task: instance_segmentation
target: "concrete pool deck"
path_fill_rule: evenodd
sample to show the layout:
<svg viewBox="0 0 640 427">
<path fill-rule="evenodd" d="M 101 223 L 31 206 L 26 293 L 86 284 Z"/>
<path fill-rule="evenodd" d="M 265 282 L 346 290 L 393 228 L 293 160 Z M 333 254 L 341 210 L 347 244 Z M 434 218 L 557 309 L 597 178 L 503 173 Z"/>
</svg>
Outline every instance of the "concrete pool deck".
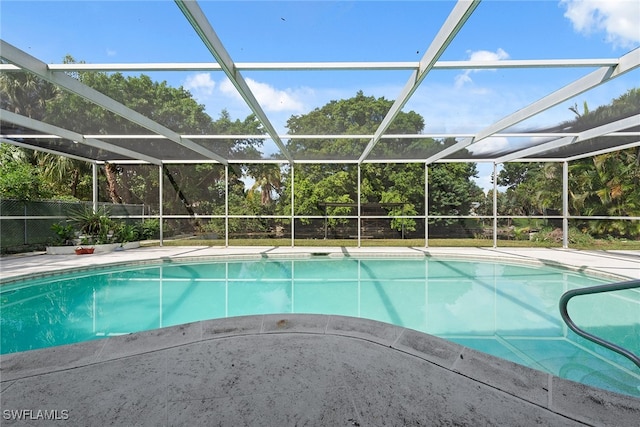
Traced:
<svg viewBox="0 0 640 427">
<path fill-rule="evenodd" d="M 44 417 L 57 417 L 64 425 L 317 425 L 338 426 L 423 425 L 636 425 L 640 415 L 640 399 L 592 388 L 481 353 L 423 333 L 375 321 L 337 316 L 287 314 L 239 317 L 205 321 L 77 344 L 0 356 L 0 425 L 48 425 Z M 580 251 L 556 249 L 429 248 L 273 248 L 150 247 L 106 254 L 58 256 L 40 255 L 0 258 L 3 283 L 24 275 L 46 275 L 59 270 L 121 263 L 237 256 L 307 256 L 320 253 L 335 256 L 416 256 L 489 258 L 529 263 L 563 265 L 578 270 L 603 274 L 614 281 L 640 277 L 640 251 Z"/>
<path fill-rule="evenodd" d="M 486 259 L 535 264 L 559 265 L 594 274 L 604 275 L 614 280 L 640 279 L 640 251 L 584 251 L 567 249 L 523 248 L 470 248 L 376 247 L 223 247 L 197 246 L 178 247 L 166 246 L 152 246 L 120 251 L 88 255 L 49 255 L 38 253 L 0 257 L 0 284 L 22 276 L 47 275 L 67 269 L 95 268 L 103 265 L 124 264 L 135 262 L 152 262 L 160 260 L 190 260 L 199 258 L 270 257 L 308 256 L 314 254 L 326 254 L 330 256 L 385 256 L 416 257 L 429 256 L 434 257 L 472 259 Z"/>
</svg>

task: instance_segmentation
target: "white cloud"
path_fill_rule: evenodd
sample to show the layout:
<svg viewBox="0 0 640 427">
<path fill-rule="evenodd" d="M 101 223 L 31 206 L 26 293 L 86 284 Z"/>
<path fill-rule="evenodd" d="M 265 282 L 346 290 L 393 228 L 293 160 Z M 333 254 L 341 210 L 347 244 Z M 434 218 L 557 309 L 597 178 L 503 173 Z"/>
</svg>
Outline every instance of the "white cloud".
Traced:
<svg viewBox="0 0 640 427">
<path fill-rule="evenodd" d="M 198 73 L 187 77 L 183 87 L 191 92 L 195 98 L 201 101 L 213 95 L 216 84 L 216 82 L 211 79 L 211 75 L 208 73 Z"/>
<path fill-rule="evenodd" d="M 468 51 L 469 55 L 469 59 L 473 61 L 494 61 L 508 59 L 510 55 L 500 47 L 496 52 L 486 51 L 487 50 L 473 51 Z"/>
<path fill-rule="evenodd" d="M 228 78 L 224 78 L 226 79 L 223 79 L 219 86 L 221 93 L 227 97 L 234 98 L 237 100 L 241 100 L 242 99 L 240 95 L 235 88 L 231 82 Z"/>
<path fill-rule="evenodd" d="M 279 90 L 265 83 L 258 82 L 251 79 L 247 79 L 247 83 L 254 94 L 259 103 L 264 107 L 266 111 L 293 111 L 298 112 L 303 110 L 303 104 L 298 98 L 296 92 L 290 89 L 283 90 Z"/>
<path fill-rule="evenodd" d="M 455 76 L 455 82 L 454 84 L 457 89 L 462 87 L 463 86 L 468 83 L 472 83 L 472 80 L 469 75 L 470 74 L 470 70 L 468 70 L 463 73 Z"/>
<path fill-rule="evenodd" d="M 540 94 L 536 91 L 533 95 L 526 93 L 526 87 L 520 86 L 513 88 L 502 83 L 490 91 L 475 87 L 469 90 L 452 91 L 450 84 L 422 84 L 408 102 L 403 111 L 415 110 L 425 119 L 425 133 L 468 133 L 473 134 L 490 125 L 526 104 Z"/>
<path fill-rule="evenodd" d="M 108 48 L 106 51 L 107 56 L 112 57 L 117 55 L 117 52 L 115 50 L 111 49 Z"/>
<path fill-rule="evenodd" d="M 263 107 L 266 112 L 280 112 L 284 111 L 293 112 L 299 112 L 303 110 L 304 104 L 301 99 L 312 90 L 308 89 L 295 90 L 291 89 L 280 90 L 266 83 L 259 82 L 246 77 L 246 82 L 260 105 Z M 226 79 L 220 83 L 220 90 L 225 96 L 234 98 L 238 100 L 242 99 L 230 80 Z"/>
<path fill-rule="evenodd" d="M 472 154 L 476 155 L 493 154 L 501 152 L 504 149 L 509 146 L 508 138 L 504 137 L 489 137 L 477 143 L 471 145 L 467 148 Z"/>
<path fill-rule="evenodd" d="M 222 75 L 220 80 L 211 79 L 217 74 L 205 73 L 197 73 L 188 76 L 183 83 L 183 87 L 191 92 L 194 98 L 200 103 L 204 104 L 207 111 L 213 117 L 223 110 L 227 111 L 233 119 L 242 118 L 248 115 L 251 111 L 230 80 Z M 248 86 L 278 132 L 284 132 L 286 120 L 293 114 L 302 113 L 306 105 L 313 105 L 313 101 L 318 95 L 314 89 L 306 87 L 279 89 L 270 84 L 246 78 Z"/>
<path fill-rule="evenodd" d="M 485 50 L 473 51 L 468 51 L 468 59 L 472 61 L 495 61 L 507 59 L 509 58 L 509 54 L 501 48 L 499 48 L 494 52 Z M 470 74 L 481 71 L 487 71 L 486 69 L 482 70 L 476 70 L 466 70 L 463 74 L 458 74 L 455 78 L 455 88 L 458 89 L 467 84 L 473 83 Z"/>
<path fill-rule="evenodd" d="M 575 30 L 584 34 L 602 31 L 606 33 L 606 41 L 614 45 L 626 48 L 633 47 L 640 42 L 640 7 L 637 0 L 561 0 L 561 4 L 567 9 L 564 16 L 571 21 Z"/>
</svg>

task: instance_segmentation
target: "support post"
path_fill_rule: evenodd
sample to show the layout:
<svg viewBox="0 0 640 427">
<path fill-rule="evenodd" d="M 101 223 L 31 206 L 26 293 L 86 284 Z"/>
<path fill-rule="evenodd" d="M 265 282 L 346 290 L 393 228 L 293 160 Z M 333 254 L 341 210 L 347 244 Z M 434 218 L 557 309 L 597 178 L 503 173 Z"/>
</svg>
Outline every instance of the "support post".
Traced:
<svg viewBox="0 0 640 427">
<path fill-rule="evenodd" d="M 229 247 L 229 167 L 227 163 L 225 166 L 225 247 Z"/>
<path fill-rule="evenodd" d="M 98 166 L 96 162 L 92 163 L 92 204 L 93 212 L 96 213 L 98 209 L 98 168 L 97 170 Z"/>
<path fill-rule="evenodd" d="M 497 218 L 498 214 L 497 201 L 497 163 L 494 162 L 493 165 L 493 248 L 497 248 Z"/>
<path fill-rule="evenodd" d="M 159 232 L 160 246 L 163 247 L 163 180 L 163 165 L 158 165 L 158 169 L 159 177 L 158 181 L 159 183 Z"/>
<path fill-rule="evenodd" d="M 295 247 L 295 212 L 294 207 L 295 199 L 294 194 L 295 186 L 294 187 L 295 178 L 294 173 L 295 167 L 293 163 L 290 163 L 291 173 L 291 247 Z"/>
<path fill-rule="evenodd" d="M 360 248 L 361 246 L 361 202 L 360 198 L 361 188 L 361 166 L 359 162 L 357 165 L 357 247 Z"/>
<path fill-rule="evenodd" d="M 424 203 L 425 209 L 425 248 L 429 247 L 429 208 L 428 197 L 429 193 L 428 178 L 428 173 L 429 167 L 427 163 L 425 163 L 425 181 L 424 185 L 425 195 Z"/>
<path fill-rule="evenodd" d="M 568 207 L 568 162 L 564 160 L 563 165 L 563 174 L 562 197 L 562 202 L 563 206 L 562 210 L 563 232 L 563 248 L 566 249 L 568 248 L 569 237 L 568 214 L 569 216 Z"/>
</svg>

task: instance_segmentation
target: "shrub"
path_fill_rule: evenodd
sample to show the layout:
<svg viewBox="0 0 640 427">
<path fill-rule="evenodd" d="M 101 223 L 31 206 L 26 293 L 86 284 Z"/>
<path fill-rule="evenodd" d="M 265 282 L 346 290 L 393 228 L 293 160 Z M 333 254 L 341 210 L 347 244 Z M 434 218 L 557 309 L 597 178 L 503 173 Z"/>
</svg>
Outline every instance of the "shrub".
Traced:
<svg viewBox="0 0 640 427">
<path fill-rule="evenodd" d="M 54 244 L 68 246 L 73 245 L 73 240 L 75 236 L 74 227 L 68 224 L 67 225 L 58 223 L 56 223 L 51 226 L 52 231 L 56 234 L 56 239 Z"/>
<path fill-rule="evenodd" d="M 159 219 L 147 219 L 143 221 L 140 227 L 139 234 L 141 239 L 148 239 L 159 238 L 160 224 Z"/>
</svg>

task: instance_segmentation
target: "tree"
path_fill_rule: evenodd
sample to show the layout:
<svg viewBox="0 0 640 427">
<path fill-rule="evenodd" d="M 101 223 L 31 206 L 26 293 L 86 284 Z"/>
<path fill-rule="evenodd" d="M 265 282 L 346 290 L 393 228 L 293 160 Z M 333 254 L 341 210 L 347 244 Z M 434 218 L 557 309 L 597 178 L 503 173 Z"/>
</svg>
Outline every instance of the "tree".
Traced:
<svg viewBox="0 0 640 427">
<path fill-rule="evenodd" d="M 263 206 L 269 205 L 273 202 L 274 196 L 278 197 L 281 187 L 281 171 L 279 165 L 267 164 L 251 166 L 250 170 L 250 174 L 256 179 L 255 182 L 248 192 L 247 197 L 251 199 L 258 190 L 260 194 L 260 201 Z"/>
<path fill-rule="evenodd" d="M 4 191 L 5 196 L 22 199 L 34 199 L 51 194 L 49 189 L 43 190 L 47 187 L 46 180 L 50 181 L 50 187 L 55 187 L 56 181 L 52 177 L 58 177 L 54 170 L 60 157 L 45 153 L 29 152 L 25 149 L 16 147 L 10 148 L 6 146 L 3 150 L 3 159 L 4 163 L 3 172 Z M 0 74 L 0 106 L 9 111 L 38 120 L 45 119 L 47 104 L 62 94 L 57 87 L 28 72 L 19 71 Z M 12 133 L 19 133 L 23 131 L 20 127 L 16 127 Z M 8 165 L 8 161 L 20 163 L 15 165 Z M 71 187 L 77 189 L 77 182 Z"/>
<path fill-rule="evenodd" d="M 570 182 L 571 208 L 578 214 L 594 216 L 640 216 L 640 147 L 607 153 L 576 161 L 570 165 Z M 640 114 L 640 88 L 634 88 L 612 101 L 610 105 L 602 106 L 591 112 L 585 107 L 585 113 L 576 117 L 574 127 L 580 129 L 584 129 L 635 115 Z M 640 222 L 620 220 L 592 220 L 584 222 L 579 226 L 597 236 L 608 236 L 640 238 Z M 633 137 L 619 137 L 605 136 L 597 138 L 594 144 L 607 147 L 611 138 L 617 138 L 615 142 L 634 142 Z M 639 130 L 640 126 L 635 126 L 628 131 Z"/>
<path fill-rule="evenodd" d="M 616 151 L 574 161 L 569 164 L 569 193 L 570 213 L 574 215 L 597 216 L 640 216 L 640 148 L 631 148 L 626 150 Z M 498 185 L 507 186 L 508 214 L 521 215 L 525 214 L 532 215 L 544 213 L 549 209 L 561 211 L 561 171 L 559 163 L 506 163 L 498 178 Z M 569 108 L 576 115 L 573 120 L 559 125 L 551 129 L 567 132 L 579 132 L 640 113 L 640 89 L 635 88 L 615 99 L 611 103 L 591 111 L 585 102 L 582 113 L 578 109 L 577 104 Z M 614 220 L 586 220 L 579 224 L 580 228 L 597 236 L 623 236 L 640 239 L 640 223 L 636 221 Z M 594 148 L 613 146 L 626 142 L 634 142 L 633 137 L 604 136 L 585 142 Z M 627 130 L 638 131 L 640 125 Z"/>
<path fill-rule="evenodd" d="M 541 215 L 546 213 L 550 210 L 560 212 L 562 207 L 561 192 L 557 190 L 562 188 L 562 171 L 560 163 L 506 163 L 498 176 L 498 185 L 507 186 L 507 199 L 510 207 L 504 207 L 500 212 L 505 214 L 520 215 Z"/>
<path fill-rule="evenodd" d="M 40 120 L 44 117 L 47 102 L 52 99 L 56 98 L 60 93 L 56 86 L 45 81 L 30 72 L 9 72 L 0 74 L 0 93 L 3 95 L 0 98 L 0 106 L 4 109 L 35 119 Z"/>
<path fill-rule="evenodd" d="M 35 166 L 29 162 L 24 160 L 21 152 L 14 147 L 7 144 L 0 144 L 0 199 L 35 200 L 43 198 L 50 197 L 51 193 L 45 181 Z"/>
<path fill-rule="evenodd" d="M 471 210 L 472 202 L 479 201 L 484 198 L 483 190 L 469 178 L 477 176 L 476 164 L 472 163 L 449 163 L 431 165 L 429 173 L 429 199 L 430 215 L 467 215 Z M 457 220 L 445 219 L 438 222 L 445 224 L 451 224 Z"/>
<path fill-rule="evenodd" d="M 212 121 L 204 112 L 204 107 L 198 105 L 183 88 L 175 89 L 170 87 L 164 82 L 160 83 L 154 82 L 147 76 L 125 77 L 120 73 L 109 74 L 100 72 L 78 72 L 73 76 L 83 83 L 164 125 L 177 132 L 186 133 L 203 133 L 208 131 Z M 49 103 L 47 114 L 50 121 L 62 127 L 78 130 L 85 134 L 126 134 L 149 133 L 136 124 L 72 94 L 66 94 Z M 130 202 L 126 198 L 127 194 L 120 194 L 125 185 L 119 185 L 124 170 L 116 164 L 109 163 L 102 169 L 107 185 L 107 194 L 113 203 Z M 163 141 L 147 140 L 145 144 L 137 144 L 139 150 L 151 155 L 167 147 Z M 73 57 L 66 57 L 65 63 L 75 63 Z M 112 143 L 118 144 L 119 140 Z"/>
<path fill-rule="evenodd" d="M 120 73 L 78 72 L 73 75 L 83 83 L 180 134 L 263 134 L 260 124 L 252 114 L 243 121 L 232 121 L 227 112 L 223 111 L 219 119 L 214 122 L 205 111 L 204 106 L 197 103 L 186 89 L 170 87 L 166 82 L 153 82 L 149 76 L 125 76 Z M 198 165 L 173 165 L 164 169 L 165 177 L 169 182 L 175 183 L 178 187 L 169 186 L 165 197 L 165 212 L 182 213 L 209 207 L 216 198 L 219 187 L 216 182 L 224 181 L 224 170 L 220 165 L 203 163 Z M 88 134 L 149 134 L 147 130 L 132 122 L 72 94 L 67 94 L 51 103 L 47 110 L 50 120 L 63 127 L 75 129 Z M 158 187 L 157 168 L 121 165 L 116 163 L 106 163 L 101 170 L 101 181 L 105 183 L 106 191 L 102 192 L 114 203 L 143 203 L 150 206 L 158 206 L 158 192 L 151 189 Z M 232 139 L 215 141 L 193 138 L 196 142 L 224 157 L 258 158 L 262 140 L 253 139 L 241 140 Z M 131 140 L 124 141 L 112 140 L 114 144 L 126 143 L 136 150 L 153 156 L 160 152 L 167 153 L 168 144 L 164 141 L 144 139 L 139 141 Z M 173 155 L 180 159 L 183 154 L 178 147 Z M 243 170 L 231 171 L 238 180 Z M 76 61 L 71 57 L 66 57 L 65 62 L 72 63 Z"/>
<path fill-rule="evenodd" d="M 242 120 L 232 120 L 224 110 L 217 121 L 213 121 L 186 89 L 169 87 L 166 82 L 154 82 L 147 75 L 125 76 L 120 73 L 74 72 L 70 76 L 133 109 L 178 133 L 195 134 L 263 134 L 262 126 L 253 114 Z M 128 120 L 70 93 L 59 91 L 55 87 L 30 74 L 22 73 L 2 73 L 2 107 L 84 134 L 148 134 L 149 131 Z M 224 214 L 225 180 L 224 166 L 213 163 L 170 165 L 165 169 L 165 181 L 175 183 L 176 187 L 165 185 L 165 213 L 184 214 L 185 210 L 205 214 Z M 12 188 L 23 188 L 32 192 L 22 198 L 32 197 L 35 193 L 33 181 L 25 180 L 24 185 L 17 186 L 15 180 L 20 177 L 29 178 L 38 176 L 45 188 L 52 190 L 54 196 L 86 198 L 91 194 L 91 180 L 89 163 L 47 153 L 40 154 L 12 147 L 12 152 L 25 152 L 25 170 L 33 171 L 38 170 L 38 174 L 25 172 L 17 175 L 18 169 L 4 176 L 13 180 Z M 99 198 L 117 203 L 143 203 L 157 213 L 159 206 L 159 183 L 158 168 L 154 166 L 119 164 L 115 161 L 102 166 L 99 175 Z M 260 158 L 261 139 L 198 140 L 194 138 L 196 142 L 226 158 Z M 133 145 L 133 149 L 153 156 L 160 152 L 166 153 L 168 144 L 163 140 L 110 140 L 114 144 Z M 238 200 L 246 200 L 242 175 L 253 170 L 250 166 L 230 166 L 229 181 L 230 193 L 237 194 Z M 88 157 L 108 157 L 97 148 L 86 147 Z M 52 140 L 50 146 L 63 148 L 70 141 Z M 250 204 L 242 203 L 239 214 L 252 213 Z M 76 63 L 75 59 L 67 55 L 64 63 Z M 185 151 L 172 153 L 178 160 Z M 271 194 L 277 186 L 276 181 L 272 181 Z M 264 197 L 268 197 L 268 184 L 264 189 Z"/>
<path fill-rule="evenodd" d="M 640 216 L 640 151 L 640 147 L 591 157 L 588 162 L 581 161 L 571 165 L 570 196 L 572 210 L 578 214 L 589 216 Z M 636 221 L 612 220 L 591 220 L 582 222 L 580 227 L 595 235 L 640 238 L 640 223 Z"/>
<path fill-rule="evenodd" d="M 328 215 L 342 216 L 354 214 L 352 204 L 357 203 L 358 178 L 356 165 L 351 164 L 329 163 L 325 164 L 297 164 L 295 171 L 296 215 L 323 215 L 325 208 Z M 360 90 L 352 99 L 333 101 L 302 116 L 292 116 L 287 123 L 290 134 L 374 134 L 392 105 L 392 101 L 365 95 Z M 365 163 L 361 165 L 361 203 L 392 204 L 388 211 L 390 215 L 418 215 L 424 213 L 424 164 L 412 163 L 387 164 Z M 476 174 L 475 164 L 440 164 L 430 166 L 434 171 L 430 176 L 430 213 L 435 214 L 449 213 L 456 210 L 462 214 L 468 213 L 474 196 L 482 191 L 469 179 Z M 308 159 L 339 159 L 354 160 L 358 159 L 369 140 L 335 139 L 292 139 L 287 142 L 287 147 L 294 157 Z M 414 158 L 419 153 L 444 148 L 453 144 L 454 140 L 441 141 L 428 138 L 410 139 L 384 139 L 370 153 L 370 158 Z M 424 129 L 424 119 L 418 114 L 411 111 L 399 113 L 388 129 L 389 134 L 419 134 Z M 393 221 L 392 227 L 396 229 L 413 230 L 417 223 L 411 219 Z M 285 185 L 285 202 L 281 206 L 281 213 L 285 214 L 290 208 L 287 203 L 291 186 Z M 342 204 L 323 207 L 328 202 Z M 333 223 L 347 223 L 346 219 L 341 222 L 334 218 Z M 285 182 L 291 178 L 287 174 Z"/>
</svg>

